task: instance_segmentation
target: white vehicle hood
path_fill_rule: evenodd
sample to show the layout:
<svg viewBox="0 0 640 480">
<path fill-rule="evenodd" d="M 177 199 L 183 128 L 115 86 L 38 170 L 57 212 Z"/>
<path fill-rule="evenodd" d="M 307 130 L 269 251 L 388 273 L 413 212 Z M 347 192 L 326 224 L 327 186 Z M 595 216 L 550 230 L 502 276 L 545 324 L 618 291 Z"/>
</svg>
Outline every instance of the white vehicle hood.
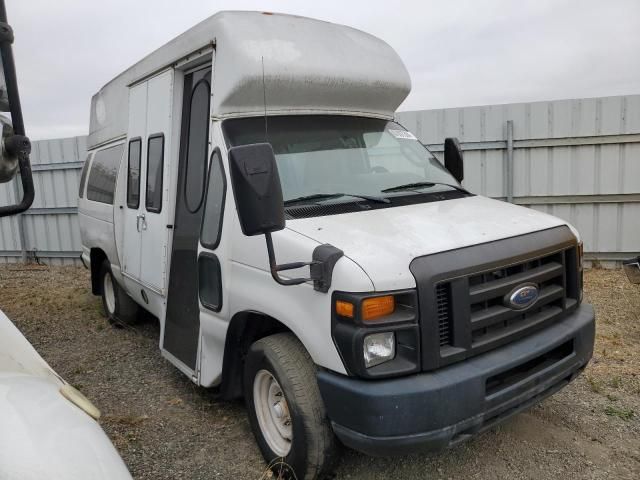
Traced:
<svg viewBox="0 0 640 480">
<path fill-rule="evenodd" d="M 373 283 L 376 291 L 381 291 L 415 287 L 415 280 L 408 267 L 414 258 L 524 234 L 567 224 L 563 220 L 534 210 L 479 196 L 337 215 L 287 221 L 288 228 L 322 243 L 329 243 L 343 250 L 345 255 L 361 266 Z"/>
<path fill-rule="evenodd" d="M 5 373 L 9 372 L 16 373 L 29 374 L 47 378 L 61 386 L 65 383 L 43 359 L 9 319 L 0 310 L 0 373 Z"/>
<path fill-rule="evenodd" d="M 43 359 L 7 317 L 0 310 L 0 480 L 83 480 L 87 479 L 104 480 L 132 480 L 122 460 L 99 424 L 62 395 L 59 390 L 65 383 Z"/>
</svg>

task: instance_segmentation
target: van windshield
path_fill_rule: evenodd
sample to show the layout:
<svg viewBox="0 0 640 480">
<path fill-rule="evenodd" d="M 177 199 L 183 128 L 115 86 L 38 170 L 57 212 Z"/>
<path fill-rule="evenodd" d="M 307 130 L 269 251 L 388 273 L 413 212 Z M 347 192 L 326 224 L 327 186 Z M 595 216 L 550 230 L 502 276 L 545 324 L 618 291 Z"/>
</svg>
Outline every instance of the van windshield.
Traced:
<svg viewBox="0 0 640 480">
<path fill-rule="evenodd" d="M 230 119 L 223 121 L 223 130 L 229 147 L 268 141 L 274 147 L 285 203 L 307 198 L 314 203 L 329 201 L 353 201 L 352 195 L 362 200 L 391 199 L 396 196 L 456 189 L 460 185 L 432 154 L 409 132 L 395 122 L 379 119 L 343 116 L 277 116 L 268 118 L 266 135 L 264 117 Z"/>
</svg>

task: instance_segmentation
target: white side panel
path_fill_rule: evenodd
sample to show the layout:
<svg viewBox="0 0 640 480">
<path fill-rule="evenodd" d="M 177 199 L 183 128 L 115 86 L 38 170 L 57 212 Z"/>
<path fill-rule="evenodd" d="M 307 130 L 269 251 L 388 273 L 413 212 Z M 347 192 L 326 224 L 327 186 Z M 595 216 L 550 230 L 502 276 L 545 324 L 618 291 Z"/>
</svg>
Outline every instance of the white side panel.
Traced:
<svg viewBox="0 0 640 480">
<path fill-rule="evenodd" d="M 128 156 L 128 142 L 118 171 L 114 196 L 114 215 L 113 226 L 116 254 L 118 258 L 118 263 L 120 266 L 124 265 L 125 232 L 125 217 L 128 213 L 127 212 L 126 198 L 127 184 Z M 120 268 L 116 279 L 122 286 L 122 268 Z"/>
<path fill-rule="evenodd" d="M 119 263 L 115 246 L 114 237 L 114 229 L 113 223 L 102 220 L 84 209 L 81 209 L 78 214 L 78 222 L 81 227 L 82 239 L 82 245 L 89 249 L 94 248 L 98 248 L 104 251 L 112 266 L 115 274 L 118 269 Z"/>
<path fill-rule="evenodd" d="M 122 223 L 116 227 L 116 239 L 121 229 L 123 238 L 122 253 L 123 260 L 122 267 L 123 273 L 137 280 L 141 278 L 141 235 L 138 229 L 138 216 L 144 204 L 144 189 L 141 184 L 140 205 L 138 209 L 129 208 L 126 204 L 126 198 L 128 159 L 128 141 L 137 137 L 141 138 L 142 150 L 141 159 L 146 158 L 147 90 L 146 82 L 130 89 L 129 98 L 129 131 L 126 151 L 121 165 L 116 200 L 122 203 L 115 208 L 115 220 Z M 144 178 L 145 161 L 141 161 L 140 179 Z"/>
<path fill-rule="evenodd" d="M 140 277 L 143 283 L 164 294 L 165 288 L 165 277 L 167 261 L 168 233 L 167 225 L 168 221 L 169 188 L 170 182 L 169 175 L 171 160 L 172 144 L 171 127 L 172 121 L 173 81 L 173 71 L 171 70 L 154 77 L 148 81 L 147 100 L 146 144 L 150 135 L 164 134 L 163 190 L 162 199 L 162 210 L 158 213 L 144 210 L 146 228 L 142 230 L 141 269 Z M 146 190 L 146 179 L 147 153 L 143 148 L 144 179 L 142 190 Z M 146 194 L 145 199 L 141 198 L 141 206 L 145 204 Z"/>
</svg>

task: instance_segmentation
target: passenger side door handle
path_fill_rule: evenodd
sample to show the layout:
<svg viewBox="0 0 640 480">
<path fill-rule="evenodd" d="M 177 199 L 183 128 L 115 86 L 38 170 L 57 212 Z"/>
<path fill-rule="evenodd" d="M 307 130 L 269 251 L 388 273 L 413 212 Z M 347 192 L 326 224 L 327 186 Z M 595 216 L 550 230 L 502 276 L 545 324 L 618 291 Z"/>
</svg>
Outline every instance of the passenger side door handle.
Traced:
<svg viewBox="0 0 640 480">
<path fill-rule="evenodd" d="M 147 229 L 147 226 L 145 214 L 140 214 L 136 216 L 136 227 L 138 232 L 142 232 L 142 231 Z"/>
</svg>

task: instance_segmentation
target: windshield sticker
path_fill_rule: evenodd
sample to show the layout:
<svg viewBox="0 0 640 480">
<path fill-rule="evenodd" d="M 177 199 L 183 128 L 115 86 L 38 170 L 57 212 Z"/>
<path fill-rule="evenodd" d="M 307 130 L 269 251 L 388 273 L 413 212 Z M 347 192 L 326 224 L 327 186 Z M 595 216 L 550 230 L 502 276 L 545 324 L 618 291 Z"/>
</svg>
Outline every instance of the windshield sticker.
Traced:
<svg viewBox="0 0 640 480">
<path fill-rule="evenodd" d="M 401 139 L 413 140 L 417 140 L 417 138 L 411 132 L 403 130 L 394 129 L 390 129 L 387 131 L 396 138 Z"/>
</svg>

